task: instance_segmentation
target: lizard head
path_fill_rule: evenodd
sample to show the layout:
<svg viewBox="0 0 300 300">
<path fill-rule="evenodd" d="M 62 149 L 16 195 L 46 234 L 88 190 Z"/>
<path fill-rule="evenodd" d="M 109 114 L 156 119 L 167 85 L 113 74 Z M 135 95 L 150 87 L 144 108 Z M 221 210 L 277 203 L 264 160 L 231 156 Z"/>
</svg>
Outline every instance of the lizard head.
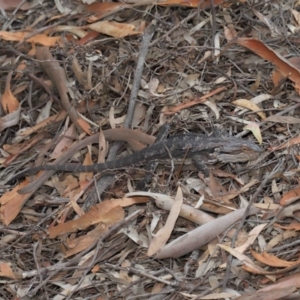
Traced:
<svg viewBox="0 0 300 300">
<path fill-rule="evenodd" d="M 262 149 L 254 143 L 250 141 L 240 139 L 236 139 L 235 138 L 231 139 L 228 139 L 219 150 L 218 155 L 218 160 L 225 163 L 233 162 L 244 162 L 251 161 L 257 158 L 262 151 Z"/>
</svg>

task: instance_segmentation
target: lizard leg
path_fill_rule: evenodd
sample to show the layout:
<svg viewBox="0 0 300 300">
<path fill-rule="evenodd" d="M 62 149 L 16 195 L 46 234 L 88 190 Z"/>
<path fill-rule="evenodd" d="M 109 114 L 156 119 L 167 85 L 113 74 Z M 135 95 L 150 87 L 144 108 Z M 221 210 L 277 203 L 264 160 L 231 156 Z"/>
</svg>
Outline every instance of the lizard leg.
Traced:
<svg viewBox="0 0 300 300">
<path fill-rule="evenodd" d="M 226 130 L 222 129 L 218 129 L 214 128 L 212 132 L 209 136 L 217 137 L 220 138 L 229 137 L 231 136 Z"/>
<path fill-rule="evenodd" d="M 146 164 L 146 165 L 144 169 L 147 171 L 145 177 L 136 184 L 136 189 L 142 191 L 146 190 L 146 186 L 149 185 L 152 179 L 153 174 L 158 164 L 157 162 L 153 162 Z M 169 132 L 169 128 L 170 128 L 169 124 L 164 124 L 164 125 L 160 127 L 155 143 L 159 142 L 167 138 L 167 136 Z"/>
<path fill-rule="evenodd" d="M 209 177 L 209 170 L 208 166 L 204 163 L 205 159 L 205 156 L 201 155 L 197 154 L 199 155 L 194 155 L 192 158 L 192 162 L 199 172 L 203 173 L 205 177 Z"/>
</svg>

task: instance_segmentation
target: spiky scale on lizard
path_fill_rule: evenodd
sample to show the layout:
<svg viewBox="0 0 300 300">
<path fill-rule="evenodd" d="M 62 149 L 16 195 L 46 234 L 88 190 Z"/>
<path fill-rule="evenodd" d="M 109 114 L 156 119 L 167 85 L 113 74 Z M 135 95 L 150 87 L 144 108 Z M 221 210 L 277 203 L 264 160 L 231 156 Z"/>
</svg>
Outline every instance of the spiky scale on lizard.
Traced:
<svg viewBox="0 0 300 300">
<path fill-rule="evenodd" d="M 198 134 L 185 134 L 183 135 L 176 135 L 167 139 L 152 145 L 128 156 L 104 163 L 91 165 L 69 164 L 59 165 L 49 164 L 25 170 L 17 175 L 18 178 L 28 174 L 33 174 L 41 170 L 50 170 L 76 172 L 99 172 L 112 169 L 119 169 L 131 167 L 136 167 L 152 161 L 161 161 L 181 158 L 192 158 L 196 162 L 199 157 L 205 157 L 204 163 L 213 163 L 219 161 L 224 163 L 235 162 L 246 162 L 257 158 L 262 149 L 254 143 L 250 141 L 238 138 L 227 136 L 209 136 Z"/>
</svg>

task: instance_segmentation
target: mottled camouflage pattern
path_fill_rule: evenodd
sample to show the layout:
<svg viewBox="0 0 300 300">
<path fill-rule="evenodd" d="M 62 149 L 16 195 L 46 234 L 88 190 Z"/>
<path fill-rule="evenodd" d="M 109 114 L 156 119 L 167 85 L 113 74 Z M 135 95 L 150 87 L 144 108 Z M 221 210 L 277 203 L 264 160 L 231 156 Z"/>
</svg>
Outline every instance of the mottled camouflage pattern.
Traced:
<svg viewBox="0 0 300 300">
<path fill-rule="evenodd" d="M 162 141 L 145 148 L 128 156 L 104 163 L 84 166 L 79 164 L 49 165 L 42 166 L 25 170 L 23 174 L 31 174 L 41 170 L 50 170 L 76 172 L 99 172 L 112 169 L 122 169 L 132 167 L 142 166 L 149 162 L 160 161 L 175 159 L 192 158 L 198 156 L 205 158 L 204 163 L 213 163 L 217 161 L 226 163 L 231 162 L 246 162 L 250 160 L 256 159 L 261 151 L 261 148 L 254 143 L 250 141 L 225 135 L 215 135 L 209 136 L 198 134 L 185 134 L 171 137 Z"/>
</svg>

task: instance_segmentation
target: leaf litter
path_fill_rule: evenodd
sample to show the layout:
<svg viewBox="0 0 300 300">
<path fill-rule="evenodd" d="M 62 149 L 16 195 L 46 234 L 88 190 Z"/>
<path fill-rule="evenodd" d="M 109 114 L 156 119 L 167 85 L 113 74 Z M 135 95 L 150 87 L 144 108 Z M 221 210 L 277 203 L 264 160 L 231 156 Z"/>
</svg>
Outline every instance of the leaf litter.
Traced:
<svg viewBox="0 0 300 300">
<path fill-rule="evenodd" d="M 244 1 L 163 1 L 84 3 L 86 2 L 20 1 L 1 1 L 0 58 L 2 81 L 0 127 L 0 185 L 1 257 L 0 268 L 3 286 L 0 292 L 9 299 L 36 297 L 50 299 L 129 299 L 136 298 L 159 299 L 286 299 L 299 296 L 299 158 L 300 80 L 299 57 L 299 4 L 292 1 L 258 3 L 253 7 Z M 224 131 L 262 144 L 264 152 L 258 160 L 250 165 L 242 164 L 215 165 L 207 178 L 186 162 L 173 166 L 172 161 L 147 172 L 141 168 L 129 168 L 125 170 L 112 170 L 108 174 L 74 173 L 57 174 L 53 171 L 44 171 L 20 181 L 12 181 L 18 172 L 45 163 L 74 163 L 89 164 L 122 157 L 155 143 L 161 127 L 168 124 L 170 135 L 187 132 L 209 133 Z M 151 181 L 144 190 L 138 190 L 138 182 L 151 174 Z"/>
</svg>

